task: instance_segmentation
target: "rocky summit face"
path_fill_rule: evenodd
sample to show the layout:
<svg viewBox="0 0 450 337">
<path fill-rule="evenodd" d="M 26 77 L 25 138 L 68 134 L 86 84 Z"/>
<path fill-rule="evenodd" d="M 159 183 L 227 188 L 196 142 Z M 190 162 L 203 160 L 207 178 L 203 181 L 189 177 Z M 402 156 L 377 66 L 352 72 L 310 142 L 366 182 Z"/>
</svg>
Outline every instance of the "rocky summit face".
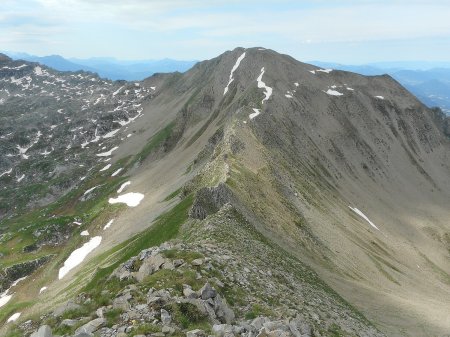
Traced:
<svg viewBox="0 0 450 337">
<path fill-rule="evenodd" d="M 346 336 L 444 336 L 450 329 L 449 313 L 450 163 L 449 119 L 438 109 L 430 110 L 388 75 L 371 77 L 309 65 L 264 48 L 236 49 L 197 64 L 186 73 L 157 74 L 141 82 L 107 81 L 89 72 L 58 72 L 39 64 L 0 58 L 0 308 L 1 334 L 7 336 L 219 336 L 267 337 Z"/>
</svg>

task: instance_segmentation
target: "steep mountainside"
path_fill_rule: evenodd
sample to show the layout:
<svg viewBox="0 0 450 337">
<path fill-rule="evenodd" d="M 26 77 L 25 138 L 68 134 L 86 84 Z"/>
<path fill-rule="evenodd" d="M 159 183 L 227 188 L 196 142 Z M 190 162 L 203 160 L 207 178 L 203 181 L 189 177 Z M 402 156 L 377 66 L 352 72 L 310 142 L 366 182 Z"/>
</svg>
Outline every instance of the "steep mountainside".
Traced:
<svg viewBox="0 0 450 337">
<path fill-rule="evenodd" d="M 0 158 L 6 180 L 1 243 L 2 250 L 3 286 L 0 315 L 10 333 L 28 334 L 46 322 L 57 334 L 76 335 L 84 331 L 104 336 L 152 334 L 200 336 L 204 334 L 258 336 L 439 336 L 449 331 L 450 267 L 449 258 L 450 144 L 445 116 L 429 109 L 389 76 L 370 77 L 311 66 L 264 48 L 236 49 L 209 61 L 200 62 L 186 73 L 154 76 L 139 83 L 108 82 L 86 73 L 59 73 L 27 63 L 23 66 L 6 59 L 0 71 L 17 72 L 2 76 L 1 146 L 13 155 Z M 57 168 L 27 168 L 26 163 L 41 162 L 55 151 Z M 40 203 L 44 194 L 29 193 L 31 183 L 43 184 L 51 191 L 44 207 Z M 70 193 L 54 187 L 58 177 L 70 176 Z M 11 210 L 12 193 L 23 197 L 19 210 Z M 44 98 L 50 87 L 44 82 L 54 82 L 51 98 Z M 16 285 L 18 278 L 29 276 Z"/>
</svg>

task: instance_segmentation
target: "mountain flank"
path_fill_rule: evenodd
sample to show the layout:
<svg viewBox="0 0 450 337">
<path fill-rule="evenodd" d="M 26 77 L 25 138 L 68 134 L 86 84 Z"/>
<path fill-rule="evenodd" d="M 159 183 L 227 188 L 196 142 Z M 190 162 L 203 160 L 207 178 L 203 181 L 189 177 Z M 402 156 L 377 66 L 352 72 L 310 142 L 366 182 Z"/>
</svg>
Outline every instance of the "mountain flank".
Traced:
<svg viewBox="0 0 450 337">
<path fill-rule="evenodd" d="M 1 203 L 1 268 L 6 268 L 47 255 L 48 261 L 17 279 L 4 283 L 0 313 L 6 335 L 118 336 L 133 335 L 240 336 L 440 336 L 448 332 L 449 262 L 450 143 L 447 117 L 438 110 L 430 110 L 389 75 L 368 77 L 348 72 L 316 67 L 264 48 L 239 48 L 198 64 L 185 73 L 157 74 L 140 82 L 108 81 L 86 72 L 62 73 L 28 62 L 6 60 L 0 71 L 1 114 L 0 143 L 4 154 L 0 159 Z"/>
</svg>

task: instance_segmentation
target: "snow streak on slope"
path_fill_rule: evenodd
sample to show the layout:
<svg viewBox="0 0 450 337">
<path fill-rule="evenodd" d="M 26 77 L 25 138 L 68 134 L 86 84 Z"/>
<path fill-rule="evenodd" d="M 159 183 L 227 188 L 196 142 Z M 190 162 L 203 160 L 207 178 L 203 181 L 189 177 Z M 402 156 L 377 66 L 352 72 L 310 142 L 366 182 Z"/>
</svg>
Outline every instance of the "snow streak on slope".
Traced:
<svg viewBox="0 0 450 337">
<path fill-rule="evenodd" d="M 127 186 L 131 184 L 131 181 L 126 181 L 128 182 L 124 182 L 117 191 L 117 193 L 121 193 Z"/>
<path fill-rule="evenodd" d="M 264 103 L 264 101 L 268 100 L 272 94 L 272 88 L 267 86 L 262 80 L 262 78 L 265 72 L 265 68 L 264 67 L 261 69 L 261 73 L 257 79 L 258 88 L 264 88 L 265 90 L 264 94 L 265 96 L 261 103 Z"/>
<path fill-rule="evenodd" d="M 234 80 L 233 75 L 234 71 L 238 68 L 241 62 L 244 58 L 246 53 L 244 52 L 237 60 L 230 73 L 229 80 L 229 81 L 226 87 L 225 87 L 223 95 L 225 95 L 228 91 L 229 86 L 233 81 Z"/>
<path fill-rule="evenodd" d="M 350 206 L 348 206 L 351 210 L 360 216 L 365 220 L 374 228 L 378 230 L 380 229 L 364 214 L 364 213 L 357 208 L 354 208 Z"/>
<path fill-rule="evenodd" d="M 112 224 L 114 221 L 114 219 L 110 220 L 103 228 L 103 230 L 105 230 L 109 228 Z"/>
<path fill-rule="evenodd" d="M 255 113 L 251 113 L 249 116 L 250 119 L 252 119 L 256 117 L 261 113 L 259 109 L 253 108 L 254 112 Z"/>
</svg>

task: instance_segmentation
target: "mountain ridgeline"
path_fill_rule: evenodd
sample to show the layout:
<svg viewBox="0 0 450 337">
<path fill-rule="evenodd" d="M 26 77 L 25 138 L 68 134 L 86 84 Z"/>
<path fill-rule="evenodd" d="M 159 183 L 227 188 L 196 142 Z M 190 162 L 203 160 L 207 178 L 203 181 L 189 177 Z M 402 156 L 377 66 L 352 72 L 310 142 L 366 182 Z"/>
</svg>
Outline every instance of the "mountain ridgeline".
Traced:
<svg viewBox="0 0 450 337">
<path fill-rule="evenodd" d="M 61 335 L 68 336 L 260 336 L 442 336 L 449 331 L 450 265 L 448 258 L 450 239 L 450 154 L 449 119 L 438 109 L 428 109 L 389 75 L 367 77 L 349 72 L 318 68 L 263 48 L 239 48 L 198 64 L 185 73 L 157 74 L 139 82 L 109 81 L 87 72 L 59 72 L 37 64 L 0 57 L 0 221 L 1 284 L 0 313 L 4 334 L 43 336 Z"/>
</svg>

